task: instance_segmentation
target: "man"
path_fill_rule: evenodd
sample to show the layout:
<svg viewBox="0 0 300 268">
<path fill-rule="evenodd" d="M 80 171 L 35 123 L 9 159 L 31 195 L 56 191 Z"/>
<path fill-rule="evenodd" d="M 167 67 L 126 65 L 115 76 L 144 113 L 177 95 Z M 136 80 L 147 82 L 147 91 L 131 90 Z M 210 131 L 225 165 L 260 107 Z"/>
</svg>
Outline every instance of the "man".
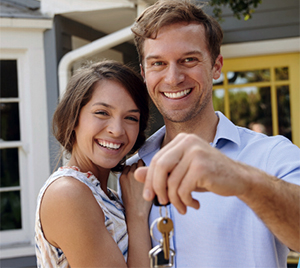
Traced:
<svg viewBox="0 0 300 268">
<path fill-rule="evenodd" d="M 223 35 L 218 23 L 189 1 L 177 0 L 162 0 L 146 9 L 137 20 L 132 30 L 135 34 L 135 40 L 140 59 L 141 69 L 150 96 L 164 118 L 165 126 L 150 137 L 146 143 L 130 161 L 131 164 L 141 158 L 147 166 L 138 168 L 135 172 L 136 179 L 145 183 L 143 195 L 145 199 L 150 201 L 157 195 L 159 202 L 164 205 L 169 201 L 173 204 L 168 206 L 169 214 L 174 223 L 174 234 L 170 246 L 176 250 L 175 267 L 285 267 L 289 248 L 300 251 L 300 149 L 283 137 L 270 137 L 233 125 L 222 113 L 214 111 L 212 100 L 212 80 L 219 78 L 223 64 L 220 48 Z M 158 208 L 153 206 L 149 219 L 150 224 L 159 216 Z M 154 229 L 154 235 L 159 237 L 159 233 Z"/>
</svg>

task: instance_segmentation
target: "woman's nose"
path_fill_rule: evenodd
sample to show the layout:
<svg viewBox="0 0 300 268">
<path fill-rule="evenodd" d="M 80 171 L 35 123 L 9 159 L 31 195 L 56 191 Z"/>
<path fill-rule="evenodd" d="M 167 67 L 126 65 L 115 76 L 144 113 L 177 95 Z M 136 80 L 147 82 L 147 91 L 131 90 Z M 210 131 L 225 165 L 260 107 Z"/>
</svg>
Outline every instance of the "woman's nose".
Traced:
<svg viewBox="0 0 300 268">
<path fill-rule="evenodd" d="M 112 135 L 117 137 L 122 136 L 125 132 L 122 122 L 122 120 L 118 119 L 111 119 L 107 127 L 107 131 Z"/>
</svg>

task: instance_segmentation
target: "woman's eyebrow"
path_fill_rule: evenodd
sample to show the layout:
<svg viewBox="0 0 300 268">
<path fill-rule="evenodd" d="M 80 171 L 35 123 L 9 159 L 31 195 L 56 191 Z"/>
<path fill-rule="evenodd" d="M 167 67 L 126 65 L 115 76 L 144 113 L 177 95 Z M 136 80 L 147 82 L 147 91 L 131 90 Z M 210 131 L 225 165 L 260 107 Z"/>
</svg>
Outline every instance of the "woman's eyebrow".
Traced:
<svg viewBox="0 0 300 268">
<path fill-rule="evenodd" d="M 95 103 L 91 106 L 95 106 L 100 105 L 111 109 L 115 109 L 115 107 L 113 107 L 113 106 L 106 103 L 101 102 L 97 102 Z M 138 109 L 130 109 L 132 110 L 128 110 L 127 112 L 140 113 L 140 110 Z"/>
</svg>

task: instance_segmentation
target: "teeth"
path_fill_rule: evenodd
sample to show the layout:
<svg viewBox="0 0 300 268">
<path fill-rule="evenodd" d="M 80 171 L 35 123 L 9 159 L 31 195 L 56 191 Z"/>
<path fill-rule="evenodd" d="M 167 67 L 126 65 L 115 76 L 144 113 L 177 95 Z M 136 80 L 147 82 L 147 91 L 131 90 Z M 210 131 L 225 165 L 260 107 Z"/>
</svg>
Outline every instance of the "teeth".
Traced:
<svg viewBox="0 0 300 268">
<path fill-rule="evenodd" d="M 103 147 L 110 149 L 116 150 L 120 148 L 121 146 L 121 144 L 117 144 L 109 142 L 104 141 L 100 141 L 99 143 L 98 141 L 99 145 L 101 145 Z"/>
<path fill-rule="evenodd" d="M 169 98 L 173 99 L 177 99 L 182 97 L 188 94 L 191 90 L 192 89 L 188 89 L 175 93 L 166 93 L 166 92 L 163 94 Z"/>
</svg>

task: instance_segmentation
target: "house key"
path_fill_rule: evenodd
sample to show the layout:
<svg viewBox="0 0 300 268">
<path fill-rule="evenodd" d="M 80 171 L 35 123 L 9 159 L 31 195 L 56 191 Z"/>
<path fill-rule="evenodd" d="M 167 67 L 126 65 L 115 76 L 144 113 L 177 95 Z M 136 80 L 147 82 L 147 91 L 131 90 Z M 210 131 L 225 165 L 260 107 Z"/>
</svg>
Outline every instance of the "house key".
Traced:
<svg viewBox="0 0 300 268">
<path fill-rule="evenodd" d="M 166 214 L 163 218 L 161 210 L 161 204 L 159 209 L 160 217 L 155 220 L 152 224 L 150 228 L 150 236 L 160 244 L 156 246 L 149 251 L 150 265 L 151 268 L 168 267 L 173 267 L 174 261 L 175 251 L 170 248 L 170 239 L 173 234 L 173 224 L 172 220 L 168 216 L 168 211 L 166 207 Z M 162 239 L 159 240 L 155 238 L 153 233 L 153 229 L 156 224 L 157 228 L 162 235 Z"/>
<path fill-rule="evenodd" d="M 170 232 L 173 231 L 173 223 L 171 219 L 167 217 L 160 217 L 157 223 L 157 228 L 161 233 L 163 238 L 163 242 L 162 242 L 164 254 L 164 258 L 168 260 L 169 259 L 170 243 L 169 238 L 170 240 Z"/>
</svg>

